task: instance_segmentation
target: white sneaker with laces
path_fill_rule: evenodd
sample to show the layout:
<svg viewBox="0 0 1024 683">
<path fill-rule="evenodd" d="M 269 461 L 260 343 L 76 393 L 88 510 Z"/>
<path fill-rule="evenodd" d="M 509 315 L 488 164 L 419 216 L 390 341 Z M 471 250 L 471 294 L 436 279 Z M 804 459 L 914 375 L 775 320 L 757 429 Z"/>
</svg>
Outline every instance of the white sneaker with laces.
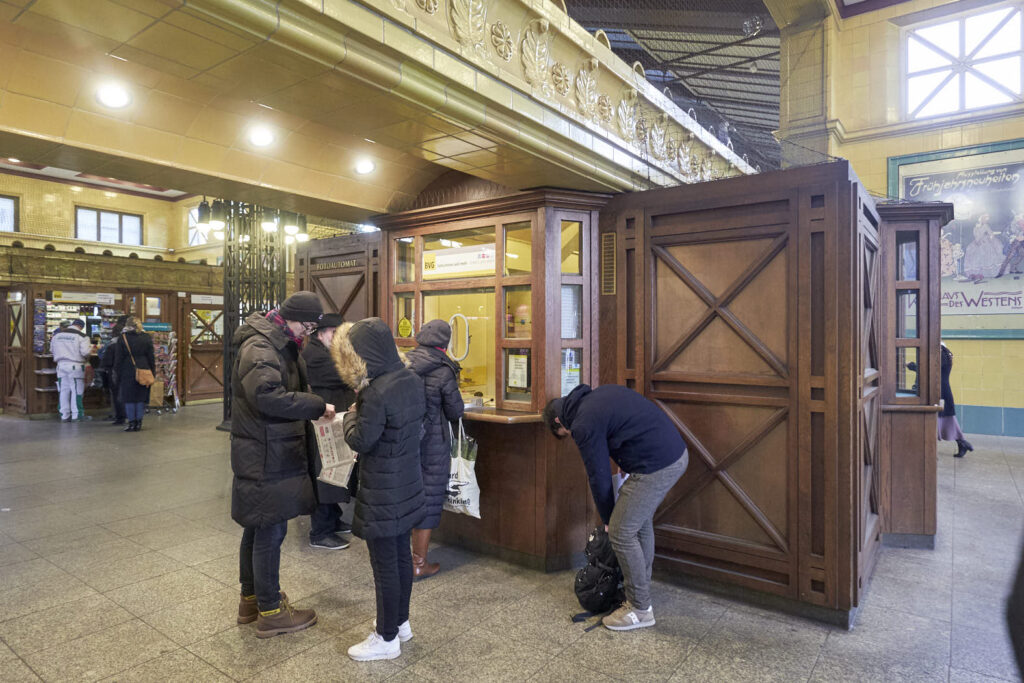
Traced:
<svg viewBox="0 0 1024 683">
<path fill-rule="evenodd" d="M 411 629 L 410 621 L 408 620 L 399 625 L 398 634 L 398 639 L 402 642 L 407 642 L 413 638 L 413 633 Z M 376 631 L 377 622 L 374 618 L 373 627 Z"/>
<path fill-rule="evenodd" d="M 364 641 L 350 647 L 347 652 L 350 658 L 356 661 L 368 661 L 397 658 L 401 654 L 399 638 L 395 638 L 389 642 L 385 640 L 374 630 Z"/>
</svg>

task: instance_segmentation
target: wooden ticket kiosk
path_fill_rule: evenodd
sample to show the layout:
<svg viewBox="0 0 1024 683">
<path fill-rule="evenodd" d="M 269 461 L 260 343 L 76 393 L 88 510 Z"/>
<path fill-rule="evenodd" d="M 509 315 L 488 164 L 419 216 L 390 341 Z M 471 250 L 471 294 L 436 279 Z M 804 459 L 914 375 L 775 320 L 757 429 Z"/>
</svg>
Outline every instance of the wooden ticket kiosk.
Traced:
<svg viewBox="0 0 1024 683">
<path fill-rule="evenodd" d="M 572 443 L 555 440 L 541 423 L 541 411 L 548 400 L 565 394 L 581 382 L 597 384 L 597 218 L 609 196 L 558 190 L 537 190 L 503 197 L 411 211 L 375 219 L 383 234 L 380 274 L 383 293 L 380 314 L 391 326 L 400 348 L 413 348 L 415 335 L 425 321 L 441 318 L 453 325 L 453 339 L 449 353 L 462 364 L 461 390 L 467 403 L 466 430 L 480 444 L 476 470 L 481 487 L 481 519 L 445 514 L 437 538 L 549 570 L 568 566 L 573 555 L 581 552 L 590 526 L 596 522 L 583 465 Z"/>
</svg>

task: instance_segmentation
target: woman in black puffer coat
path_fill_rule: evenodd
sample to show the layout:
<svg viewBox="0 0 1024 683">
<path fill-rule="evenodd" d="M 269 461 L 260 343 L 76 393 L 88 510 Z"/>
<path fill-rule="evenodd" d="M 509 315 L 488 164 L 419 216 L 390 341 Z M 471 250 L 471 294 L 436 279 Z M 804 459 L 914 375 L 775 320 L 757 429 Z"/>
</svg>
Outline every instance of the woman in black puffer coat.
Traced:
<svg viewBox="0 0 1024 683">
<path fill-rule="evenodd" d="M 118 378 L 119 396 L 125 407 L 126 416 L 129 422 L 128 426 L 124 431 L 140 431 L 146 406 L 150 398 L 150 387 L 139 384 L 135 379 L 137 369 L 148 369 L 156 373 L 154 346 L 150 335 L 145 332 L 138 318 L 131 316 L 126 319 L 119 341 L 114 348 L 113 366 Z"/>
<path fill-rule="evenodd" d="M 331 350 L 341 378 L 350 386 L 359 388 L 354 411 L 346 414 L 344 421 L 345 441 L 358 454 L 359 472 L 352 532 L 367 542 L 375 582 L 377 609 L 376 629 L 366 640 L 349 649 L 349 656 L 360 661 L 397 657 L 400 651 L 398 636 L 401 632 L 405 641 L 411 636 L 408 620 L 413 571 L 410 549 L 410 531 L 422 521 L 424 510 L 423 485 L 419 459 L 419 447 L 425 410 L 423 381 L 401 362 L 389 327 L 379 318 L 370 318 L 354 324 L 347 335 L 335 333 Z"/>
<path fill-rule="evenodd" d="M 420 444 L 420 455 L 425 497 L 425 517 L 412 533 L 412 555 L 415 578 L 426 578 L 439 572 L 439 564 L 426 562 L 431 530 L 439 526 L 449 481 L 452 422 L 460 419 L 464 412 L 464 402 L 459 389 L 458 378 L 461 369 L 457 362 L 450 359 L 445 352 L 451 337 L 451 327 L 444 320 L 435 320 L 425 323 L 416 337 L 419 346 L 406 354 L 410 368 L 423 379 L 425 387 L 426 411 L 424 422 L 424 434 Z"/>
</svg>

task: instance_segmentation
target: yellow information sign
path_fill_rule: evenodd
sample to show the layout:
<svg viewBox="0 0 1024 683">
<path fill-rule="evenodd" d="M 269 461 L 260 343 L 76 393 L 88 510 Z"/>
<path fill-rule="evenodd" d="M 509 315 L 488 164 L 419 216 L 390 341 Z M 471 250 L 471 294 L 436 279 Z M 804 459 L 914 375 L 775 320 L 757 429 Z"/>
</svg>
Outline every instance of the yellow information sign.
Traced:
<svg viewBox="0 0 1024 683">
<path fill-rule="evenodd" d="M 407 338 L 411 336 L 413 327 L 411 322 L 408 318 L 402 317 L 398 324 L 398 333 L 400 337 Z"/>
</svg>

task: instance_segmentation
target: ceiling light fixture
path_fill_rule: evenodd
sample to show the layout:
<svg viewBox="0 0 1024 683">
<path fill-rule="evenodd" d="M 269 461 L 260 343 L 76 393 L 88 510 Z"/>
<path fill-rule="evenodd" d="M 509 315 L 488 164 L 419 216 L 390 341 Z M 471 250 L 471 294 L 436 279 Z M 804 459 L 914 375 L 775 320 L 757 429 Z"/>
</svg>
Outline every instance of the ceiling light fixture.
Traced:
<svg viewBox="0 0 1024 683">
<path fill-rule="evenodd" d="M 293 235 L 289 235 L 291 234 L 285 236 L 285 244 L 288 245 L 295 243 L 296 239 L 297 238 Z"/>
<path fill-rule="evenodd" d="M 20 159 L 14 158 L 7 158 L 7 160 L 8 162 L 17 164 L 20 163 Z"/>
<path fill-rule="evenodd" d="M 100 85 L 96 91 L 96 97 L 99 103 L 107 108 L 116 109 L 121 109 L 128 106 L 132 100 L 131 93 L 123 84 L 116 82 L 107 82 Z"/>
<path fill-rule="evenodd" d="M 283 212 L 282 216 L 282 220 L 284 231 L 288 236 L 295 236 L 299 231 L 298 215 L 293 212 Z"/>
<path fill-rule="evenodd" d="M 270 233 L 276 232 L 278 228 L 278 212 L 273 209 L 265 209 L 263 215 L 261 222 L 261 226 L 264 231 Z"/>
<path fill-rule="evenodd" d="M 359 224 L 357 227 L 358 231 L 364 233 L 375 232 L 380 229 L 370 224 Z"/>
<path fill-rule="evenodd" d="M 81 192 L 82 188 L 78 186 L 72 186 L 71 188 L 70 186 L 70 191 L 75 192 Z"/>
<path fill-rule="evenodd" d="M 212 232 L 215 239 L 223 241 L 225 237 L 225 232 L 222 230 L 216 230 Z"/>
<path fill-rule="evenodd" d="M 297 241 L 301 243 L 309 240 L 308 228 L 306 216 L 300 214 L 298 221 L 299 232 L 295 236 Z"/>
<path fill-rule="evenodd" d="M 369 174 L 375 170 L 375 163 L 371 160 L 367 158 L 357 160 L 355 167 L 355 173 L 362 175 Z"/>
<path fill-rule="evenodd" d="M 202 202 L 198 205 L 197 212 L 197 228 L 204 232 L 208 231 L 210 227 L 211 211 L 209 204 L 204 195 Z"/>
<path fill-rule="evenodd" d="M 216 230 L 223 230 L 226 225 L 226 210 L 225 203 L 219 199 L 213 201 L 211 209 L 210 226 Z"/>
<path fill-rule="evenodd" d="M 274 142 L 275 138 L 273 129 L 264 124 L 256 124 L 249 129 L 248 138 L 251 144 L 257 147 L 265 147 L 270 145 Z"/>
</svg>

